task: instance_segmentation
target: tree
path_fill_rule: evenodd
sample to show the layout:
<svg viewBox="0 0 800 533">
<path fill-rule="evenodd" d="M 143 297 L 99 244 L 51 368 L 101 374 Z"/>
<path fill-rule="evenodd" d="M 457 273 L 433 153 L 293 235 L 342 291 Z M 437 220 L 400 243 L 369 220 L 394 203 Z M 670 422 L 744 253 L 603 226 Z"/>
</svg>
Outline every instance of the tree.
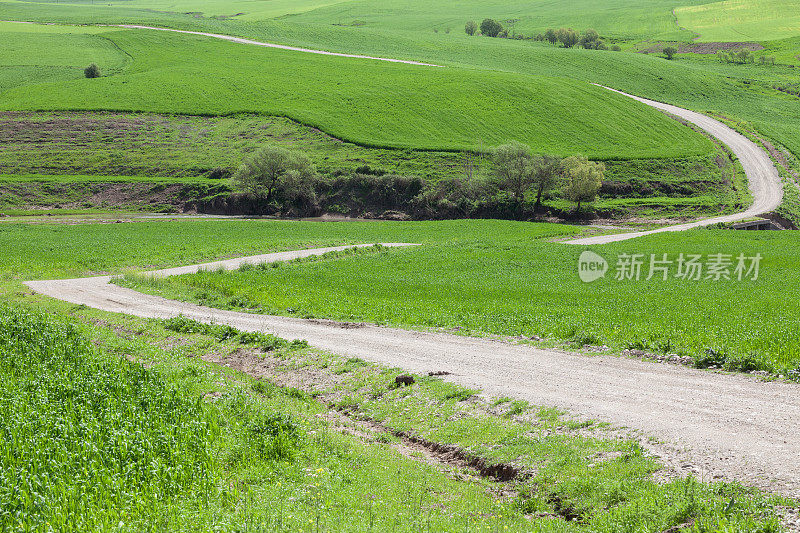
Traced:
<svg viewBox="0 0 800 533">
<path fill-rule="evenodd" d="M 675 55 L 678 51 L 675 47 L 667 46 L 669 47 L 666 47 L 662 50 L 667 60 L 672 60 Z"/>
<path fill-rule="evenodd" d="M 480 26 L 481 33 L 485 36 L 492 37 L 497 37 L 498 35 L 503 29 L 502 25 L 498 22 L 496 20 L 487 18 L 488 19 L 484 19 Z"/>
<path fill-rule="evenodd" d="M 561 179 L 564 171 L 562 159 L 554 156 L 545 155 L 538 157 L 533 160 L 533 166 L 532 185 L 536 192 L 536 199 L 534 207 L 534 211 L 539 209 L 543 195 L 557 185 Z"/>
<path fill-rule="evenodd" d="M 605 170 L 605 166 L 602 162 L 595 163 L 582 156 L 573 156 L 563 160 L 564 173 L 567 180 L 566 188 L 562 191 L 565 198 L 577 204 L 576 213 L 580 212 L 581 202 L 590 202 L 595 199 L 601 186 Z"/>
<path fill-rule="evenodd" d="M 470 20 L 466 23 L 465 27 L 465 31 L 467 35 L 472 36 L 476 33 L 478 27 L 475 21 Z"/>
<path fill-rule="evenodd" d="M 571 28 L 562 28 L 556 31 L 557 40 L 562 43 L 565 48 L 572 48 L 579 42 L 580 38 L 579 34 Z"/>
<path fill-rule="evenodd" d="M 529 147 L 516 141 L 496 147 L 493 158 L 495 173 L 504 188 L 511 191 L 514 197 L 519 203 L 523 203 L 525 193 L 530 187 L 533 181 L 535 171 L 532 152 Z"/>
<path fill-rule="evenodd" d="M 554 44 L 559 41 L 558 40 L 557 34 L 556 30 L 555 30 L 551 28 L 545 31 L 544 37 L 546 40 L 552 44 Z"/>
<path fill-rule="evenodd" d="M 602 44 L 599 33 L 593 29 L 587 29 L 581 37 L 579 43 L 584 49 L 599 49 Z"/>
<path fill-rule="evenodd" d="M 303 153 L 290 151 L 283 148 L 268 146 L 260 149 L 250 156 L 246 158 L 233 176 L 233 184 L 239 191 L 271 201 L 281 180 L 288 179 L 295 183 L 299 180 L 312 179 L 316 176 L 316 169 L 307 156 Z"/>
<path fill-rule="evenodd" d="M 86 78 L 97 78 L 101 77 L 101 72 L 99 67 L 96 63 L 92 63 L 84 69 L 84 74 Z"/>
</svg>

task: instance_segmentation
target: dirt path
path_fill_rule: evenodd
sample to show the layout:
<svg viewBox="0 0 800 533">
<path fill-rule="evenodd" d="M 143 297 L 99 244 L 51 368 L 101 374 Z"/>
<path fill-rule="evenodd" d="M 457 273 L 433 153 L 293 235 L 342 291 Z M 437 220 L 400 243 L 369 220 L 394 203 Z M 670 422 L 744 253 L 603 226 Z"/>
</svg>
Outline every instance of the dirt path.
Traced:
<svg viewBox="0 0 800 533">
<path fill-rule="evenodd" d="M 364 59 L 420 66 L 437 67 L 443 66 L 415 61 L 354 54 L 339 53 L 320 50 L 303 48 L 264 42 L 230 36 L 222 34 L 172 29 L 168 28 L 144 26 L 140 25 L 115 25 L 112 27 L 117 27 L 129 29 L 143 29 L 165 31 L 209 37 L 242 44 L 246 44 L 285 50 L 348 58 Z"/>
<path fill-rule="evenodd" d="M 686 451 L 671 455 L 668 461 L 707 480 L 722 477 L 800 497 L 800 441 L 796 436 L 800 421 L 800 386 L 785 383 L 763 382 L 748 376 L 709 372 L 610 356 L 586 356 L 492 340 L 327 321 L 260 315 L 214 309 L 143 294 L 111 284 L 108 276 L 82 279 L 26 282 L 34 291 L 66 301 L 108 311 L 152 318 L 167 318 L 181 314 L 194 320 L 229 324 L 240 329 L 265 331 L 290 339 L 306 339 L 314 347 L 416 372 L 447 371 L 451 381 L 481 389 L 488 395 L 521 398 L 534 404 L 565 408 L 579 416 L 601 420 L 640 431 Z M 345 246 L 271 254 L 158 271 L 153 274 L 163 276 L 195 272 L 200 269 L 235 268 L 242 264 L 285 260 L 342 250 Z"/>
<path fill-rule="evenodd" d="M 682 231 L 694 228 L 708 226 L 718 223 L 727 223 L 739 221 L 773 211 L 780 205 L 783 197 L 783 189 L 780 177 L 768 153 L 747 138 L 721 122 L 702 114 L 674 106 L 630 95 L 605 87 L 608 89 L 674 115 L 699 127 L 728 146 L 740 161 L 748 178 L 749 185 L 754 201 L 751 207 L 740 213 L 716 217 L 693 222 L 665 227 L 650 231 L 625 233 L 576 239 L 564 242 L 568 244 L 587 245 L 606 244 L 658 233 Z"/>
</svg>

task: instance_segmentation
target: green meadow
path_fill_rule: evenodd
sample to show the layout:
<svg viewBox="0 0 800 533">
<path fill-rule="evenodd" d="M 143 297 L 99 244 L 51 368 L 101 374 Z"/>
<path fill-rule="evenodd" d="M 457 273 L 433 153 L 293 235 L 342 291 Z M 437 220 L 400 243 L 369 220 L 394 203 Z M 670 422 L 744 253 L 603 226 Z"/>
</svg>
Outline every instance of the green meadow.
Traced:
<svg viewBox="0 0 800 533">
<path fill-rule="evenodd" d="M 141 30 L 103 34 L 132 57 L 131 66 L 121 75 L 28 86 L 3 92 L 0 105 L 7 110 L 105 110 L 212 115 L 255 112 L 267 115 L 286 116 L 339 138 L 365 146 L 443 150 L 478 150 L 514 139 L 536 146 L 538 151 L 565 155 L 580 152 L 595 158 L 637 158 L 701 154 L 708 151 L 711 144 L 652 109 L 600 88 L 563 79 L 461 69 L 390 64 L 246 46 L 200 37 Z"/>
<path fill-rule="evenodd" d="M 695 367 L 800 381 L 800 314 L 797 303 L 800 248 L 791 232 L 736 232 L 719 228 L 660 235 L 597 247 L 571 246 L 559 241 L 615 229 L 562 224 L 479 220 L 413 222 L 166 218 L 162 214 L 231 198 L 231 174 L 248 154 L 265 145 L 303 151 L 319 169 L 319 211 L 403 218 L 370 196 L 400 196 L 405 182 L 425 192 L 405 200 L 411 214 L 418 197 L 443 210 L 451 200 L 437 187 L 480 186 L 492 178 L 492 148 L 515 139 L 540 154 L 583 155 L 607 163 L 603 189 L 588 211 L 635 225 L 738 211 L 751 201 L 740 164 L 707 137 L 651 108 L 598 85 L 708 113 L 784 149 L 792 167 L 800 153 L 800 18 L 795 1 L 537 0 L 268 0 L 0 0 L 0 21 L 0 33 L 0 531 L 320 532 L 325 531 L 782 532 L 778 509 L 798 503 L 729 482 L 692 477 L 689 467 L 660 460 L 661 444 L 599 421 L 571 419 L 568 413 L 510 398 L 491 398 L 433 375 L 415 375 L 412 386 L 398 386 L 400 370 L 319 351 L 305 343 L 177 317 L 162 321 L 109 313 L 36 295 L 23 281 L 106 275 L 135 290 L 222 309 L 506 338 L 512 342 L 591 354 L 688 357 Z M 277 251 L 380 242 L 418 243 L 412 248 L 367 247 L 303 260 L 155 279 L 142 271 Z M 287 51 L 171 32 L 108 27 L 115 24 L 138 24 L 222 34 L 311 49 L 427 62 L 422 66 Z M 697 43 L 757 41 L 771 60 L 740 65 L 723 62 L 714 54 L 682 53 L 667 61 L 661 49 Z M 558 27 L 595 28 L 612 51 L 568 49 L 531 39 L 539 32 Z M 578 258 L 589 249 L 609 262 L 607 276 L 586 284 L 578 276 Z M 510 31 L 507 39 L 465 35 L 464 24 L 494 17 Z M 705 270 L 694 280 L 677 276 L 680 256 L 698 255 Z M 572 203 L 548 196 L 543 205 L 552 217 L 571 212 Z M 641 259 L 640 274 L 617 277 L 620 259 Z M 799 200 L 793 185 L 780 211 L 797 217 Z M 758 262 L 758 272 L 736 272 L 737 257 Z M 649 261 L 666 258 L 669 269 L 650 273 Z M 103 76 L 87 80 L 83 71 L 92 62 Z M 721 275 L 709 270 L 715 258 L 728 260 Z"/>
<path fill-rule="evenodd" d="M 699 5 L 678 7 L 675 11 L 678 24 L 698 35 L 700 41 L 770 41 L 796 37 L 800 32 L 800 13 L 798 13 L 796 1 L 788 0 L 725 0 L 718 2 L 706 3 Z"/>
<path fill-rule="evenodd" d="M 543 238 L 570 228 L 516 223 L 474 221 L 393 226 L 381 239 L 423 243 L 422 247 L 302 262 L 228 272 L 206 272 L 158 280 L 134 275 L 126 279 L 125 285 L 156 294 L 222 308 L 242 309 L 260 313 L 368 322 L 399 327 L 441 328 L 474 335 L 493 334 L 544 338 L 556 343 L 606 345 L 616 350 L 632 348 L 661 353 L 676 353 L 702 360 L 710 353 L 720 354 L 731 369 L 764 370 L 785 375 L 800 370 L 800 340 L 794 333 L 799 319 L 791 288 L 797 253 L 795 238 L 789 233 L 740 233 L 722 230 L 697 230 L 681 235 L 655 236 L 594 249 L 610 262 L 608 277 L 590 284 L 582 283 L 577 274 L 578 258 L 585 248 L 552 243 Z M 724 253 L 733 263 L 740 254 L 750 257 L 761 254 L 759 279 L 736 279 L 735 264 L 728 267 L 727 279 L 708 279 L 705 271 L 699 280 L 676 278 L 678 255 L 700 254 L 703 258 Z M 645 259 L 640 280 L 615 280 L 617 256 L 641 254 Z M 674 264 L 666 280 L 660 273 L 648 280 L 650 255 L 662 258 L 665 253 Z"/>
</svg>

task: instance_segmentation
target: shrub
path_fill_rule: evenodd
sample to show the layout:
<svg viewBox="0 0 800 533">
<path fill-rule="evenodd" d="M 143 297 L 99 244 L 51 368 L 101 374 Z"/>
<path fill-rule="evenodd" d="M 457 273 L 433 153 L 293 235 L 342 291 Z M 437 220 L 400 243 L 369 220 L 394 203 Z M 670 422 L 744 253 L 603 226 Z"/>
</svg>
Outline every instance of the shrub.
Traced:
<svg viewBox="0 0 800 533">
<path fill-rule="evenodd" d="M 579 43 L 584 49 L 600 49 L 601 46 L 604 46 L 597 31 L 593 29 L 587 29 L 581 37 Z"/>
<path fill-rule="evenodd" d="M 612 45 L 610 49 L 613 51 L 617 51 L 617 52 L 622 50 L 622 48 L 618 45 Z"/>
<path fill-rule="evenodd" d="M 292 459 L 298 449 L 301 436 L 300 429 L 291 416 L 279 413 L 273 413 L 269 414 L 259 413 L 248 422 L 246 429 L 248 440 L 257 456 L 264 460 L 275 461 L 284 461 Z"/>
<path fill-rule="evenodd" d="M 558 30 L 557 29 L 556 34 L 557 40 L 566 48 L 572 48 L 579 42 L 580 38 L 579 34 L 571 28 L 562 28 Z"/>
<path fill-rule="evenodd" d="M 552 44 L 554 44 L 558 42 L 558 36 L 556 30 L 555 30 L 551 28 L 544 33 L 544 37 L 546 40 Z"/>
<path fill-rule="evenodd" d="M 725 362 L 724 367 L 726 370 L 743 372 L 749 372 L 761 370 L 769 370 L 768 366 L 762 358 L 756 354 L 752 353 L 744 356 L 734 357 L 728 358 Z"/>
<path fill-rule="evenodd" d="M 525 193 L 532 184 L 535 170 L 534 165 L 534 159 L 530 147 L 516 141 L 513 141 L 507 144 L 499 146 L 494 150 L 493 159 L 495 174 L 501 186 L 512 193 L 518 202 L 523 202 Z"/>
<path fill-rule="evenodd" d="M 480 28 L 482 35 L 490 37 L 497 37 L 503 29 L 503 26 L 498 22 L 496 20 L 487 18 L 482 21 Z"/>
<path fill-rule="evenodd" d="M 94 63 L 92 63 L 84 69 L 84 74 L 86 78 L 97 78 L 101 77 L 101 71 L 98 65 Z"/>
<path fill-rule="evenodd" d="M 470 36 L 474 36 L 478 28 L 477 23 L 471 20 L 466 23 L 465 28 L 465 33 Z"/>
<path fill-rule="evenodd" d="M 669 46 L 667 47 L 666 47 L 662 50 L 667 60 L 672 60 L 675 55 L 678 51 L 675 47 Z"/>
</svg>

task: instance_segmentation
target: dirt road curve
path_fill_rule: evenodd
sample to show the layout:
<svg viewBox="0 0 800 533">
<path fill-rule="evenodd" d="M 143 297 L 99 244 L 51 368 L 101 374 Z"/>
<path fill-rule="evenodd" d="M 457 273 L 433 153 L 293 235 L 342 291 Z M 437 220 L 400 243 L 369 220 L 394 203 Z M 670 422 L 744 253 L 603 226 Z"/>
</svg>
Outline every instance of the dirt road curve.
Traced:
<svg viewBox="0 0 800 533">
<path fill-rule="evenodd" d="M 366 325 L 353 326 L 326 321 L 260 315 L 218 310 L 147 295 L 109 284 L 109 276 L 82 279 L 26 282 L 34 291 L 66 301 L 108 311 L 153 318 L 166 318 L 181 314 L 200 321 L 229 324 L 240 329 L 271 332 L 288 339 L 307 339 L 312 346 L 340 354 L 398 367 L 415 372 L 448 371 L 452 381 L 482 389 L 489 395 L 505 395 L 528 400 L 532 403 L 569 409 L 575 414 L 638 430 L 689 451 L 665 458 L 676 468 L 689 469 L 709 480 L 717 475 L 800 497 L 800 439 L 796 439 L 800 421 L 800 387 L 790 384 L 761 382 L 748 376 L 711 373 L 681 367 L 607 356 L 590 357 L 490 340 L 436 333 L 417 332 Z M 160 271 L 156 275 L 171 275 L 193 272 L 199 269 L 234 268 L 242 264 L 292 259 L 343 249 L 339 247 L 265 255 Z"/>
<path fill-rule="evenodd" d="M 681 118 L 701 128 L 728 146 L 738 158 L 744 168 L 754 200 L 752 206 L 743 212 L 682 224 L 665 227 L 650 231 L 625 233 L 577 239 L 565 242 L 566 244 L 589 245 L 604 244 L 621 241 L 657 233 L 681 231 L 715 224 L 735 222 L 773 211 L 780 205 L 783 195 L 782 183 L 777 170 L 766 152 L 753 142 L 724 124 L 705 115 L 674 106 L 634 96 L 604 87 Z"/>
</svg>

